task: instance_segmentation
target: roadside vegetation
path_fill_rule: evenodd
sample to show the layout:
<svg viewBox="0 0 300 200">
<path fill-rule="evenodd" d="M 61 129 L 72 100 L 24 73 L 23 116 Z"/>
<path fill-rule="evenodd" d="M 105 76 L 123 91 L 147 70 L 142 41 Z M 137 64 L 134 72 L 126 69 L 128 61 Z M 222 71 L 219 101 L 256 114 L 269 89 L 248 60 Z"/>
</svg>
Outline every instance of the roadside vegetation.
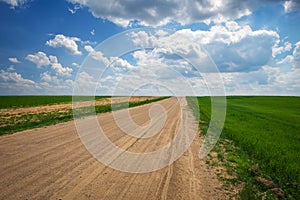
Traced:
<svg viewBox="0 0 300 200">
<path fill-rule="evenodd" d="M 73 119 L 73 109 L 62 109 L 48 112 L 30 113 L 21 113 L 13 114 L 5 113 L 0 111 L 0 135 L 9 134 L 19 131 L 56 124 L 57 123 L 69 121 Z M 116 104 L 111 107 L 111 104 L 101 105 L 96 105 L 92 110 L 90 106 L 86 107 L 78 108 L 80 112 L 75 112 L 75 117 L 81 117 L 91 115 L 96 113 L 100 113 L 109 112 L 113 110 L 118 110 L 123 109 L 129 107 L 133 107 L 158 101 L 162 100 L 169 97 L 159 97 L 157 98 L 140 101 L 129 102 L 129 104 L 125 102 Z M 61 103 L 64 101 L 69 102 L 73 101 L 71 96 L 62 96 L 60 100 L 60 98 L 53 97 L 52 101 L 46 100 L 44 96 L 36 96 L 32 97 L 14 97 L 18 100 L 12 100 L 13 103 L 7 102 L 5 106 L 3 99 L 7 99 L 4 97 L 0 98 L 3 106 L 7 108 L 8 107 L 18 108 L 19 107 L 25 107 L 29 105 L 34 105 L 36 106 L 41 105 L 45 105 L 46 102 L 50 105 Z M 29 103 L 29 101 L 34 99 L 36 103 Z M 96 97 L 95 99 L 108 98 L 106 97 Z M 21 100 L 28 100 L 28 102 L 21 102 Z M 41 102 L 37 101 L 40 97 Z M 90 100 L 90 97 L 87 97 L 87 100 Z M 9 99 L 15 99 L 10 97 Z"/>
<path fill-rule="evenodd" d="M 215 165 L 223 165 L 226 169 L 226 173 L 230 175 L 225 177 L 223 172 L 219 174 L 219 178 L 225 181 L 226 184 L 235 184 L 242 187 L 239 193 L 239 199 L 300 199 L 300 166 L 299 162 L 300 158 L 300 97 L 236 97 L 232 97 L 227 97 L 227 114 L 225 124 L 219 141 L 212 153 L 218 156 L 209 156 L 208 162 Z M 200 120 L 199 122 L 201 133 L 205 135 L 210 121 L 211 106 L 210 103 L 210 97 L 199 97 L 197 102 L 200 107 Z M 189 104 L 194 103 L 191 98 L 188 98 Z"/>
</svg>

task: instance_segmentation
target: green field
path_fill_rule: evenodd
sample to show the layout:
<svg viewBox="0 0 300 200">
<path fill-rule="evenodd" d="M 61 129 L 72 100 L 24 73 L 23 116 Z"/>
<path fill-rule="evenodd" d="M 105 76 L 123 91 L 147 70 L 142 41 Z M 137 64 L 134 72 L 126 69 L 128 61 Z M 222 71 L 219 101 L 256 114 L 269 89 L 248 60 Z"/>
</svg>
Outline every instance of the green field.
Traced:
<svg viewBox="0 0 300 200">
<path fill-rule="evenodd" d="M 245 97 L 233 96 L 227 98 L 227 113 L 224 128 L 221 137 L 229 139 L 233 141 L 235 145 L 245 152 L 249 158 L 259 164 L 260 169 L 264 172 L 265 176 L 271 179 L 285 191 L 286 198 L 291 199 L 299 199 L 300 169 L 300 97 Z M 207 130 L 207 126 L 210 119 L 211 108 L 210 101 L 210 97 L 199 97 L 198 102 L 200 109 L 200 126 L 204 127 L 203 131 Z"/>
<path fill-rule="evenodd" d="M 72 102 L 72 96 L 0 96 L 0 109 L 5 108 L 10 108 L 29 107 L 45 105 L 50 105 L 62 103 L 67 103 Z M 96 95 L 95 100 L 103 98 L 107 98 L 108 97 L 102 96 L 97 96 Z M 91 97 L 80 97 L 80 99 L 85 100 L 83 99 L 90 100 L 91 100 Z"/>
</svg>

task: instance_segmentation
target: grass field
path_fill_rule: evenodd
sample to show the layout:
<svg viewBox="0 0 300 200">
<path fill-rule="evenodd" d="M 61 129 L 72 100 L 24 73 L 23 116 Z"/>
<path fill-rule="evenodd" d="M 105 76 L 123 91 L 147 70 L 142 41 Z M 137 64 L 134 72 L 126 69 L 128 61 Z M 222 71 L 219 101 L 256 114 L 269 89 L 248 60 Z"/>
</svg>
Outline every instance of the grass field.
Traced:
<svg viewBox="0 0 300 200">
<path fill-rule="evenodd" d="M 223 131 L 221 137 L 232 140 L 236 146 L 240 148 L 253 161 L 258 164 L 259 168 L 264 174 L 264 176 L 272 180 L 277 185 L 285 191 L 285 198 L 292 199 L 299 199 L 300 169 L 300 97 L 236 97 L 232 97 L 227 97 L 227 115 Z M 210 97 L 199 97 L 198 102 L 200 109 L 200 127 L 203 127 L 202 131 L 205 132 L 210 118 L 211 109 L 210 102 Z M 244 171 L 244 176 L 248 176 L 249 180 L 253 180 L 253 174 Z"/>
<path fill-rule="evenodd" d="M 72 96 L 0 96 L 0 109 L 5 108 L 12 108 L 29 107 L 45 105 L 50 105 L 62 103 L 68 103 L 72 102 Z M 108 98 L 104 96 L 96 96 L 95 99 L 96 100 L 103 98 Z M 87 101 L 91 99 L 91 97 L 86 97 Z M 80 97 L 80 99 L 84 100 L 86 98 L 84 97 Z"/>
</svg>

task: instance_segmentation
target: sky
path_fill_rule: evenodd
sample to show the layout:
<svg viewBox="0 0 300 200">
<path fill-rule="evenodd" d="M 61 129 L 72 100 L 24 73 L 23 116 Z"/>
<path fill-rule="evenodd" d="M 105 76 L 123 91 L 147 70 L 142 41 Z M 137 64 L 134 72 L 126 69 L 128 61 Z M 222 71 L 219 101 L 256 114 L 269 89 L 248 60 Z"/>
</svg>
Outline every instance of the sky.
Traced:
<svg viewBox="0 0 300 200">
<path fill-rule="evenodd" d="M 0 0 L 0 95 L 70 95 L 74 94 L 93 95 L 242 95 L 279 95 L 300 96 L 300 2 L 295 0 L 282 1 L 270 0 L 257 1 L 223 0 L 175 0 L 171 1 L 161 0 L 53 0 Z"/>
</svg>

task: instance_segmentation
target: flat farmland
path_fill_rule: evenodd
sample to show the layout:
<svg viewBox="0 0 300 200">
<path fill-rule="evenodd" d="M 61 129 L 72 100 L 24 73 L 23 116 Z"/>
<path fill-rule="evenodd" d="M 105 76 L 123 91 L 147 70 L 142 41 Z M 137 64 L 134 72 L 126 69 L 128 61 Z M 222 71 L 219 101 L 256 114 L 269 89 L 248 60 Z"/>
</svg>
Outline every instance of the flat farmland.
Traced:
<svg viewBox="0 0 300 200">
<path fill-rule="evenodd" d="M 181 109 L 179 102 L 185 102 L 185 98 L 167 97 L 131 97 L 128 104 L 123 104 L 128 100 L 125 96 L 117 98 L 114 105 L 116 110 L 128 109 L 134 122 L 138 125 L 143 126 L 153 122 L 150 115 L 152 106 L 158 105 L 165 109 L 168 118 L 158 134 L 149 138 L 141 138 L 128 135 L 119 127 L 112 113 L 110 97 L 103 97 L 96 99 L 94 105 L 89 101 L 83 101 L 75 118 L 82 120 L 89 119 L 90 115 L 96 113 L 97 120 L 105 132 L 107 137 L 117 146 L 130 152 L 143 153 L 151 152 L 161 148 L 166 145 L 175 138 L 183 112 L 187 114 L 184 119 L 187 123 L 183 126 L 186 130 L 199 125 L 201 134 L 195 137 L 190 147 L 174 163 L 154 172 L 146 173 L 128 173 L 115 170 L 97 161 L 88 151 L 80 139 L 74 122 L 71 99 L 66 102 L 54 102 L 35 106 L 11 104 L 5 108 L 0 109 L 1 118 L 0 157 L 1 162 L 0 169 L 0 199 L 236 199 L 299 199 L 299 151 L 300 137 L 299 133 L 300 107 L 300 97 L 245 97 L 233 96 L 227 98 L 227 112 L 225 124 L 219 142 L 207 158 L 200 160 L 198 154 L 210 121 L 211 106 L 209 97 L 187 98 L 189 105 Z M 193 106 L 200 106 L 200 122 L 193 115 Z M 160 119 L 154 118 L 154 127 L 159 124 Z M 91 113 L 88 108 L 95 106 L 95 112 Z M 86 131 L 94 130 L 92 126 L 87 126 Z M 133 132 L 137 132 L 135 127 L 128 127 Z M 154 162 L 167 159 L 162 157 Z"/>
</svg>

